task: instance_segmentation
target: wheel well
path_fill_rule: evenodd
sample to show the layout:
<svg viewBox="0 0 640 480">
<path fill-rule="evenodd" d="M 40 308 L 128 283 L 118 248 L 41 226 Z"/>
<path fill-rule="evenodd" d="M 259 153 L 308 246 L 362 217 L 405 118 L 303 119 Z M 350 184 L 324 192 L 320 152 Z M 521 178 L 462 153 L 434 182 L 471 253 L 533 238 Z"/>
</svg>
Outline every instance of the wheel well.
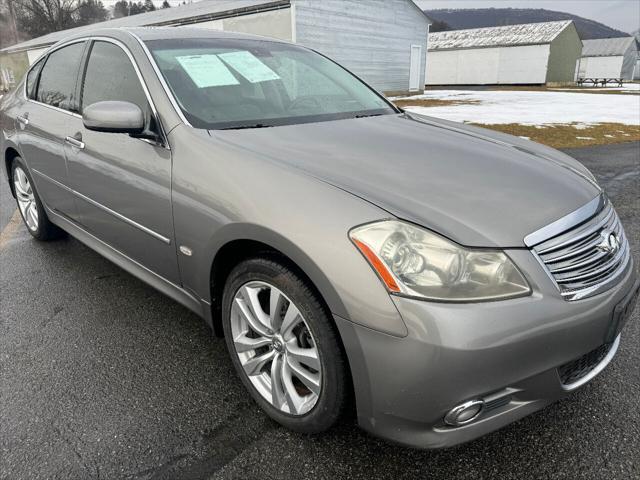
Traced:
<svg viewBox="0 0 640 480">
<path fill-rule="evenodd" d="M 212 307 L 212 325 L 215 336 L 223 337 L 222 318 L 222 308 L 221 301 L 226 281 L 233 268 L 241 262 L 250 258 L 261 257 L 273 258 L 285 264 L 300 276 L 316 294 L 327 315 L 331 318 L 331 312 L 319 290 L 301 268 L 292 260 L 282 252 L 264 243 L 252 240 L 244 239 L 232 241 L 226 244 L 217 252 L 211 269 L 210 280 Z"/>
<path fill-rule="evenodd" d="M 15 198 L 15 193 L 13 185 L 11 181 L 11 168 L 14 158 L 18 157 L 19 155 L 18 151 L 11 147 L 8 147 L 5 153 L 5 164 L 7 176 L 7 180 L 9 183 L 10 191 Z"/>
<path fill-rule="evenodd" d="M 229 275 L 236 265 L 245 260 L 257 257 L 274 259 L 284 264 L 298 275 L 314 293 L 330 321 L 334 322 L 331 311 L 319 290 L 309 276 L 289 257 L 277 249 L 261 242 L 246 239 L 230 241 L 218 250 L 211 269 L 210 280 L 212 307 L 212 326 L 214 334 L 219 337 L 224 337 L 222 322 L 222 308 L 221 301 L 226 281 Z M 356 415 L 355 395 L 354 386 L 350 362 L 340 335 L 336 332 L 341 350 L 347 367 L 347 375 L 349 387 L 347 410 L 352 417 Z M 333 327 L 337 330 L 337 326 L 333 323 Z"/>
</svg>

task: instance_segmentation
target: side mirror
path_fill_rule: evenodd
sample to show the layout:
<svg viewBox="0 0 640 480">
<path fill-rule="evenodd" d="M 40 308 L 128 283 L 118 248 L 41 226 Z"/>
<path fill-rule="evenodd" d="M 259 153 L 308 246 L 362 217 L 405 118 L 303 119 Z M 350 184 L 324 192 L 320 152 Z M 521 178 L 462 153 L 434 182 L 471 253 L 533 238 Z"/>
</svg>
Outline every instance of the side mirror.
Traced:
<svg viewBox="0 0 640 480">
<path fill-rule="evenodd" d="M 143 112 L 138 106 L 130 102 L 118 101 L 100 101 L 92 104 L 83 109 L 83 123 L 86 128 L 93 131 L 117 133 L 140 134 L 144 131 L 145 125 Z"/>
</svg>

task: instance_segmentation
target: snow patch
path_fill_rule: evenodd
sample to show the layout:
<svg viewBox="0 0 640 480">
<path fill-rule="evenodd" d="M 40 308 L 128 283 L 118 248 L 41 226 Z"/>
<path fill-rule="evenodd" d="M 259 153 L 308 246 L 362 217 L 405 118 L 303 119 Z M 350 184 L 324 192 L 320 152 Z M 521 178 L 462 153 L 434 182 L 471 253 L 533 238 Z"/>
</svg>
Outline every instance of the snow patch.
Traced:
<svg viewBox="0 0 640 480">
<path fill-rule="evenodd" d="M 419 100 L 458 100 L 462 98 L 476 103 L 432 107 L 404 106 L 406 110 L 419 114 L 447 119 L 453 121 L 483 124 L 507 124 L 511 123 L 540 126 L 559 124 L 579 125 L 578 129 L 584 129 L 598 123 L 618 123 L 630 125 L 640 125 L 640 96 L 581 93 L 558 91 L 517 91 L 426 90 L 424 94 L 400 98 L 404 101 Z"/>
</svg>

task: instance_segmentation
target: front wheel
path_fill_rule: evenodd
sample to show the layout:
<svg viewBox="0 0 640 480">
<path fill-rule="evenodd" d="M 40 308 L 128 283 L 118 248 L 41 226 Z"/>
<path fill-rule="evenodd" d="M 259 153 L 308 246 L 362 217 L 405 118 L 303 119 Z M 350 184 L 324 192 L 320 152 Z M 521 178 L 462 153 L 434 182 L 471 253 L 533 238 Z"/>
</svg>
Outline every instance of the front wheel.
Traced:
<svg viewBox="0 0 640 480">
<path fill-rule="evenodd" d="M 276 260 L 257 258 L 240 263 L 230 274 L 223 296 L 223 325 L 228 349 L 235 367 L 243 382 L 255 400 L 270 417 L 290 429 L 304 433 L 318 433 L 331 427 L 341 415 L 345 407 L 347 392 L 346 364 L 334 326 L 316 294 L 294 270 Z"/>
</svg>

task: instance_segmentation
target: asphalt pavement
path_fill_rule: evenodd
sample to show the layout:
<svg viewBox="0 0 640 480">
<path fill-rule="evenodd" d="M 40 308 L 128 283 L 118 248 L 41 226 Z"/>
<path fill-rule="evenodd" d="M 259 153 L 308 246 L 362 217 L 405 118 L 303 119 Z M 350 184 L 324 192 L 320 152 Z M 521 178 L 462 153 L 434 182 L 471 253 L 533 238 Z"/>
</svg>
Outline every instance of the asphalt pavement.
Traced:
<svg viewBox="0 0 640 480">
<path fill-rule="evenodd" d="M 564 400 L 472 443 L 442 451 L 419 451 L 396 446 L 367 435 L 348 420 L 324 435 L 309 437 L 291 433 L 266 418 L 248 396 L 234 372 L 222 339 L 213 338 L 201 319 L 118 268 L 72 238 L 50 243 L 35 242 L 14 215 L 15 206 L 3 178 L 0 190 L 0 476 L 4 479 L 282 479 L 489 479 L 626 479 L 640 478 L 640 328 L 637 309 L 623 335 L 619 352 L 610 366 L 591 383 Z M 569 151 L 591 169 L 610 195 L 625 226 L 636 259 L 640 259 L 640 142 Z"/>
</svg>

